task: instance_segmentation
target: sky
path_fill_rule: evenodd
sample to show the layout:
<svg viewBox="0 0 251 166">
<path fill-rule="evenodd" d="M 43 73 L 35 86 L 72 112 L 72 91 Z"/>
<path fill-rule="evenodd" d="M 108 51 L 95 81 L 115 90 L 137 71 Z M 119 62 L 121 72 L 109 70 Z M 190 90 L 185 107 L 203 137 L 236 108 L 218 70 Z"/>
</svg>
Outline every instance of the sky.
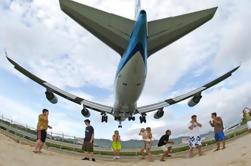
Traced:
<svg viewBox="0 0 251 166">
<path fill-rule="evenodd" d="M 83 107 L 59 97 L 59 102 L 55 105 L 48 102 L 45 97 L 45 89 L 16 71 L 4 56 L 4 48 L 8 51 L 9 56 L 24 67 L 41 78 L 64 90 L 89 100 L 112 106 L 114 101 L 114 77 L 120 58 L 118 54 L 87 31 L 61 11 L 57 0 L 0 0 L 0 104 L 0 114 L 19 122 L 35 128 L 38 116 L 43 108 L 50 109 L 49 121 L 53 129 L 48 132 L 62 133 L 73 136 L 83 137 L 85 128 L 83 122 L 85 118 L 79 113 Z M 159 121 L 153 118 L 153 113 L 147 114 L 147 124 L 140 124 L 138 115 L 135 122 L 123 121 L 123 128 L 119 129 L 122 140 L 139 139 L 138 132 L 141 127 L 152 127 L 154 139 L 158 139 L 167 129 L 172 129 L 172 138 L 189 134 L 187 126 L 192 114 L 196 114 L 203 126 L 200 132 L 205 133 L 213 130 L 209 125 L 210 116 L 212 112 L 217 112 L 222 118 L 226 128 L 241 121 L 241 111 L 247 106 L 251 107 L 251 81 L 250 77 L 251 67 L 251 51 L 250 47 L 251 29 L 251 9 L 250 11 L 251 1 L 247 0 L 238 1 L 218 0 L 190 1 L 174 0 L 142 0 L 142 6 L 147 12 L 147 16 L 149 21 L 196 11 L 218 6 L 218 10 L 212 20 L 192 32 L 151 56 L 148 60 L 148 74 L 143 92 L 138 102 L 139 106 L 155 103 L 184 93 L 201 86 L 229 71 L 239 65 L 242 65 L 231 77 L 214 87 L 202 93 L 202 100 L 196 107 L 187 107 L 187 100 L 175 105 L 165 108 L 165 114 Z M 131 19 L 134 17 L 134 0 L 77 0 L 84 4 Z M 118 122 L 113 120 L 112 116 L 108 117 L 108 123 L 101 123 L 101 114 L 92 111 L 90 119 L 95 129 L 95 137 L 111 139 L 114 130 L 118 129 Z"/>
</svg>

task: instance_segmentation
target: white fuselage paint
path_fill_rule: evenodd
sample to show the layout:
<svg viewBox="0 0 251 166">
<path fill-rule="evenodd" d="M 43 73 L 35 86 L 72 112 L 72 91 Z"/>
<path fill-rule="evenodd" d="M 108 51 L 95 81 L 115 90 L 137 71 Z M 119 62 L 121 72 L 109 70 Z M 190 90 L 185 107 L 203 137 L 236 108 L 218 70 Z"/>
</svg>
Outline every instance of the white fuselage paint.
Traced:
<svg viewBox="0 0 251 166">
<path fill-rule="evenodd" d="M 137 101 L 143 89 L 146 77 L 146 65 L 140 52 L 136 52 L 136 53 L 126 64 L 123 68 L 118 74 L 115 80 L 115 101 L 114 108 L 113 112 L 115 117 L 120 117 L 122 121 L 129 117 L 133 115 L 137 107 Z"/>
</svg>

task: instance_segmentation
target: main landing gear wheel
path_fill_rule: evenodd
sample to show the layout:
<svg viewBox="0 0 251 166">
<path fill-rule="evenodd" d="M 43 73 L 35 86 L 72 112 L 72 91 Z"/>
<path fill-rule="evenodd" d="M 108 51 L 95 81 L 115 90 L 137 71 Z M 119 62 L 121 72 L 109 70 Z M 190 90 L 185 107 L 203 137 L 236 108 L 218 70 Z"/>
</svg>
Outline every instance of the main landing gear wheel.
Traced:
<svg viewBox="0 0 251 166">
<path fill-rule="evenodd" d="M 102 116 L 101 121 L 102 122 L 103 122 L 107 123 L 108 121 L 108 116 Z"/>
<path fill-rule="evenodd" d="M 139 117 L 140 121 L 140 123 L 146 123 L 146 117 L 147 116 L 143 115 Z"/>
<path fill-rule="evenodd" d="M 107 123 L 108 121 L 108 117 L 105 113 L 101 113 L 102 118 L 101 119 L 102 124 L 103 122 Z"/>
<path fill-rule="evenodd" d="M 130 121 L 132 121 L 130 120 L 135 121 L 135 117 L 128 117 L 128 120 Z"/>
</svg>

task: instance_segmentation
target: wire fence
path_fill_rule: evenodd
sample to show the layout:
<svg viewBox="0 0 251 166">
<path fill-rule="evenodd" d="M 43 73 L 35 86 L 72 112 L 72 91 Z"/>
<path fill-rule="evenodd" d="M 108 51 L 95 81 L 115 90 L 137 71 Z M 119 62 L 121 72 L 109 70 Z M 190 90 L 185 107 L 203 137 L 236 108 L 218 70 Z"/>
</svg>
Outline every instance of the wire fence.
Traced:
<svg viewBox="0 0 251 166">
<path fill-rule="evenodd" d="M 36 128 L 26 125 L 28 124 L 25 125 L 6 117 L 3 115 L 1 115 L 0 118 L 0 128 L 18 136 L 19 139 L 27 139 L 31 141 L 35 141 L 37 137 L 37 135 Z M 63 149 L 61 148 L 67 147 L 71 148 L 74 150 L 80 150 L 83 140 L 83 138 L 67 135 L 63 133 L 48 132 L 47 135 L 47 145 L 49 145 L 49 146 L 53 145 L 58 148 Z"/>
<path fill-rule="evenodd" d="M 36 129 L 33 127 L 19 123 L 9 118 L 7 118 L 3 115 L 1 115 L 0 118 L 0 129 L 7 131 L 7 132 L 15 135 L 19 142 L 23 141 L 24 140 L 29 140 L 35 142 L 36 140 Z M 48 132 L 47 134 L 47 138 L 46 145 L 51 148 L 53 147 L 56 148 L 81 152 L 82 145 L 83 141 L 83 138 L 81 138 L 64 134 L 65 133 L 60 133 Z M 228 128 L 225 132 L 226 135 L 230 138 L 234 137 L 240 133 L 247 130 L 247 126 L 245 125 L 241 125 L 237 124 L 232 127 Z M 102 154 L 102 152 L 112 152 L 111 148 L 100 147 L 100 146 L 95 145 L 94 150 L 99 153 Z M 173 148 L 180 149 L 187 147 L 186 138 L 183 138 L 182 142 L 179 144 L 174 145 Z M 122 152 L 133 152 L 137 155 L 139 151 L 139 148 L 128 149 L 124 148 L 123 147 Z M 205 136 L 203 141 L 205 142 L 209 142 L 213 141 L 214 138 L 212 134 Z M 157 147 L 153 147 L 153 150 L 159 150 L 159 148 Z"/>
</svg>

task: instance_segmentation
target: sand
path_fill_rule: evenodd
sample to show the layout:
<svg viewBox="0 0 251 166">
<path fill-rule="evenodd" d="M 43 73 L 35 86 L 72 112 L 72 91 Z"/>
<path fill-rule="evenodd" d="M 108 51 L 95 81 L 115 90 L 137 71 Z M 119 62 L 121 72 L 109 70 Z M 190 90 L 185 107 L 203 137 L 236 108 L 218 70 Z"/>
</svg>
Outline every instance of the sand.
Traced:
<svg viewBox="0 0 251 166">
<path fill-rule="evenodd" d="M 32 152 L 33 148 L 28 145 L 19 144 L 4 135 L 0 134 L 0 166 L 59 166 L 80 166 L 84 165 L 93 166 L 114 166 L 116 165 L 131 166 L 135 165 L 140 166 L 151 165 L 160 166 L 164 165 L 175 166 L 251 166 L 251 134 L 248 134 L 228 143 L 226 149 L 214 153 L 212 149 L 205 152 L 203 156 L 196 156 L 192 158 L 186 158 L 186 156 L 177 156 L 172 158 L 168 158 L 165 162 L 160 162 L 158 157 L 155 157 L 155 161 L 150 163 L 145 160 L 137 159 L 137 158 L 112 161 L 111 159 L 107 159 L 97 158 L 97 162 L 87 161 L 82 161 L 80 155 L 72 155 L 60 153 L 44 150 L 42 154 L 35 154 Z"/>
</svg>

